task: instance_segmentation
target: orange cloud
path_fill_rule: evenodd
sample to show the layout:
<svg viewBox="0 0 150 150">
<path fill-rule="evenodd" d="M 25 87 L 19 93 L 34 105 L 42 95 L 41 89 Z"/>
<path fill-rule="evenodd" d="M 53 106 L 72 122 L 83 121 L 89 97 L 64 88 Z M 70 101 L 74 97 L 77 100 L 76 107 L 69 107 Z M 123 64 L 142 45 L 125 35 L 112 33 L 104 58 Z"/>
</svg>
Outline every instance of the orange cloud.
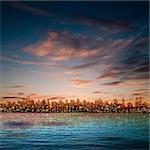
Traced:
<svg viewBox="0 0 150 150">
<path fill-rule="evenodd" d="M 92 56 L 96 56 L 98 52 L 102 50 L 101 49 L 100 47 L 96 48 L 89 48 L 90 45 L 87 43 L 87 39 L 84 39 L 82 36 L 70 34 L 65 32 L 59 33 L 61 32 L 56 32 L 50 31 L 52 32 L 48 32 L 48 34 L 46 38 L 42 41 L 32 44 L 22 49 L 25 51 L 35 56 L 48 56 L 50 60 L 57 61 L 67 60 L 75 58 L 87 58 Z"/>
<path fill-rule="evenodd" d="M 79 72 L 74 72 L 68 71 L 63 74 L 67 75 L 79 75 Z"/>
<path fill-rule="evenodd" d="M 94 81 L 90 80 L 82 80 L 78 78 L 74 78 L 70 80 L 73 85 L 87 85 L 92 83 Z"/>
<path fill-rule="evenodd" d="M 78 59 L 83 60 L 96 61 L 96 65 L 101 59 L 109 59 L 113 56 L 107 54 L 107 49 L 111 52 L 115 53 L 119 50 L 123 49 L 130 45 L 132 43 L 133 39 L 118 39 L 114 41 L 113 40 L 109 40 L 105 42 L 103 42 L 103 40 L 96 36 L 95 39 L 92 39 L 87 36 L 81 35 L 72 34 L 67 32 L 58 32 L 52 31 L 47 34 L 46 38 L 39 42 L 35 43 L 34 43 L 23 48 L 24 51 L 29 53 L 35 56 L 42 57 L 44 57 L 51 61 L 68 61 Z M 85 64 L 78 66 L 70 66 L 69 69 L 81 69 L 86 67 L 95 65 L 95 62 L 90 62 L 89 64 Z"/>
<path fill-rule="evenodd" d="M 36 56 L 45 56 L 49 54 L 52 50 L 54 46 L 53 42 L 52 41 L 47 39 L 48 40 L 44 41 L 34 44 L 28 46 L 23 49 L 25 50 L 23 51 L 28 52 Z"/>
</svg>

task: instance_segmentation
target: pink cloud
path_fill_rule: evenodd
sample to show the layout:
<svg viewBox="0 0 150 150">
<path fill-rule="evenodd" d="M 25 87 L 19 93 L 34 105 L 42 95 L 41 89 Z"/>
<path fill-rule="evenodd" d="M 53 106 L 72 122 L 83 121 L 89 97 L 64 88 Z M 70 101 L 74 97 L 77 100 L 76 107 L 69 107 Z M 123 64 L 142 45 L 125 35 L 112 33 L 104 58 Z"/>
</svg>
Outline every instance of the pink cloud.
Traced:
<svg viewBox="0 0 150 150">
<path fill-rule="evenodd" d="M 67 60 L 75 58 L 86 58 L 97 55 L 101 49 L 99 48 L 93 48 L 89 49 L 86 47 L 86 43 L 87 45 L 88 47 L 88 43 L 85 42 L 87 41 L 82 37 L 73 35 L 68 33 L 63 33 L 55 32 L 51 31 L 53 32 L 48 32 L 48 36 L 42 41 L 32 44 L 23 48 L 24 51 L 29 53 L 35 56 L 40 56 L 40 57 L 44 56 L 48 56 L 50 60 L 57 61 Z M 76 41 L 76 45 L 75 43 Z"/>
<path fill-rule="evenodd" d="M 79 72 L 74 72 L 68 71 L 63 74 L 67 75 L 79 75 Z"/>
<path fill-rule="evenodd" d="M 31 53 L 32 55 L 39 56 L 45 56 L 49 54 L 52 50 L 54 46 L 53 42 L 48 40 L 44 41 L 34 44 L 28 46 L 24 48 L 24 51 L 27 52 Z"/>
<path fill-rule="evenodd" d="M 69 81 L 74 85 L 88 85 L 92 83 L 94 81 L 90 80 L 83 80 L 78 78 L 74 78 Z"/>
<path fill-rule="evenodd" d="M 39 42 L 35 43 L 34 43 L 23 48 L 24 51 L 31 54 L 35 56 L 44 57 L 45 57 L 52 61 L 61 61 L 75 59 L 87 59 L 94 58 L 100 55 L 102 55 L 104 58 L 104 53 L 106 56 L 105 55 L 105 59 L 111 58 L 113 56 L 111 55 L 106 55 L 105 53 L 108 50 L 113 51 L 113 53 L 117 51 L 127 47 L 128 46 L 132 43 L 133 39 L 118 39 L 114 41 L 111 39 L 107 40 L 109 41 L 102 42 L 104 41 L 96 36 L 95 39 L 90 39 L 82 35 L 77 35 L 66 32 L 57 32 L 51 31 L 50 33 L 49 31 L 46 37 L 46 38 Z"/>
</svg>

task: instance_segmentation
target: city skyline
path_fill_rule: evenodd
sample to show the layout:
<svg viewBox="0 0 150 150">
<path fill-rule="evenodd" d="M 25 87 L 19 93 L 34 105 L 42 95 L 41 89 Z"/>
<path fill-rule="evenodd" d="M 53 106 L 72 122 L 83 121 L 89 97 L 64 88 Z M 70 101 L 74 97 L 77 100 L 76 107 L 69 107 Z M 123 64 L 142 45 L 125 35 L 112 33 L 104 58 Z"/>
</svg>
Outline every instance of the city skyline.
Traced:
<svg viewBox="0 0 150 150">
<path fill-rule="evenodd" d="M 149 89 L 148 85 L 149 81 L 149 1 L 127 2 L 104 2 L 100 1 L 90 2 L 30 2 L 9 1 L 11 2 L 1 2 L 1 54 L 0 58 L 1 64 L 1 87 L 0 96 L 15 96 L 20 95 L 25 96 L 33 93 L 38 96 L 46 96 L 65 99 L 74 99 L 78 98 L 88 100 L 101 98 L 110 100 L 115 98 L 120 99 L 134 99 L 137 97 L 141 97 L 149 103 Z"/>
<path fill-rule="evenodd" d="M 84 112 L 93 113 L 93 112 L 98 113 L 142 113 L 149 113 L 149 104 L 146 102 L 142 101 L 142 97 L 136 98 L 134 104 L 132 100 L 132 102 L 125 102 L 125 99 L 122 99 L 122 102 L 120 102 L 116 99 L 110 102 L 111 101 L 104 101 L 101 99 L 100 99 L 93 101 L 89 101 L 77 99 L 78 100 L 73 100 L 67 101 L 69 100 L 62 101 L 64 100 L 55 101 L 55 97 L 54 99 L 49 99 L 37 100 L 34 98 L 27 97 L 22 100 L 13 101 L 9 101 L 2 103 L 0 103 L 0 112 L 20 112 L 25 113 L 30 112 L 35 113 L 33 112 L 44 113 L 80 113 Z"/>
</svg>

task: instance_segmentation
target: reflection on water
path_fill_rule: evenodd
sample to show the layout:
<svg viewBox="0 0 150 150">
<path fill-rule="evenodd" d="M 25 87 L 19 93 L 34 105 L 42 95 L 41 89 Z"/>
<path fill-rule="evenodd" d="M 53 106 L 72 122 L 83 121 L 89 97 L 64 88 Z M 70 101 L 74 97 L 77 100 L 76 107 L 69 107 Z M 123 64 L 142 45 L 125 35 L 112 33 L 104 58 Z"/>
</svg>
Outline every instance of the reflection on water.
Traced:
<svg viewBox="0 0 150 150">
<path fill-rule="evenodd" d="M 26 128 L 30 126 L 31 124 L 32 126 L 32 123 L 24 121 L 7 121 L 3 123 L 3 126 L 7 128 Z"/>
<path fill-rule="evenodd" d="M 55 149 L 57 150 L 62 149 L 64 150 L 69 149 L 74 150 L 79 149 L 83 150 L 118 149 L 135 149 L 148 150 L 149 140 L 149 118 L 148 114 L 120 114 L 80 113 L 0 113 L 1 120 L 0 125 L 1 149 L 17 149 L 40 150 Z"/>
</svg>

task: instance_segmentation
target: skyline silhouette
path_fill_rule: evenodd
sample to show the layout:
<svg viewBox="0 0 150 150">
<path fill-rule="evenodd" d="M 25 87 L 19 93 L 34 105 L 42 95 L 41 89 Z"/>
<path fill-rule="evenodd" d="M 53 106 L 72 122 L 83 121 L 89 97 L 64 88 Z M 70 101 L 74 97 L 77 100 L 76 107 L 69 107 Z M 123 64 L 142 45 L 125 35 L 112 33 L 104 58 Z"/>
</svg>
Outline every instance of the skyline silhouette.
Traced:
<svg viewBox="0 0 150 150">
<path fill-rule="evenodd" d="M 48 99 L 50 98 L 40 100 L 38 99 L 36 100 L 27 96 L 29 97 L 24 98 L 21 100 L 12 101 L 8 101 L 1 103 L 0 104 L 0 112 L 21 112 L 25 113 L 30 112 L 35 113 L 33 112 L 42 113 L 70 113 L 89 112 L 94 113 L 92 112 L 99 113 L 103 113 L 101 112 L 108 113 L 149 113 L 150 111 L 150 105 L 146 102 L 142 100 L 142 97 L 137 97 L 134 104 L 133 101 L 127 102 L 123 98 L 120 103 L 117 99 L 115 99 L 110 102 L 107 100 L 98 99 L 93 101 L 89 101 L 77 99 L 75 101 L 74 99 L 68 100 L 56 100 Z M 12 97 L 4 97 L 9 99 Z"/>
</svg>

